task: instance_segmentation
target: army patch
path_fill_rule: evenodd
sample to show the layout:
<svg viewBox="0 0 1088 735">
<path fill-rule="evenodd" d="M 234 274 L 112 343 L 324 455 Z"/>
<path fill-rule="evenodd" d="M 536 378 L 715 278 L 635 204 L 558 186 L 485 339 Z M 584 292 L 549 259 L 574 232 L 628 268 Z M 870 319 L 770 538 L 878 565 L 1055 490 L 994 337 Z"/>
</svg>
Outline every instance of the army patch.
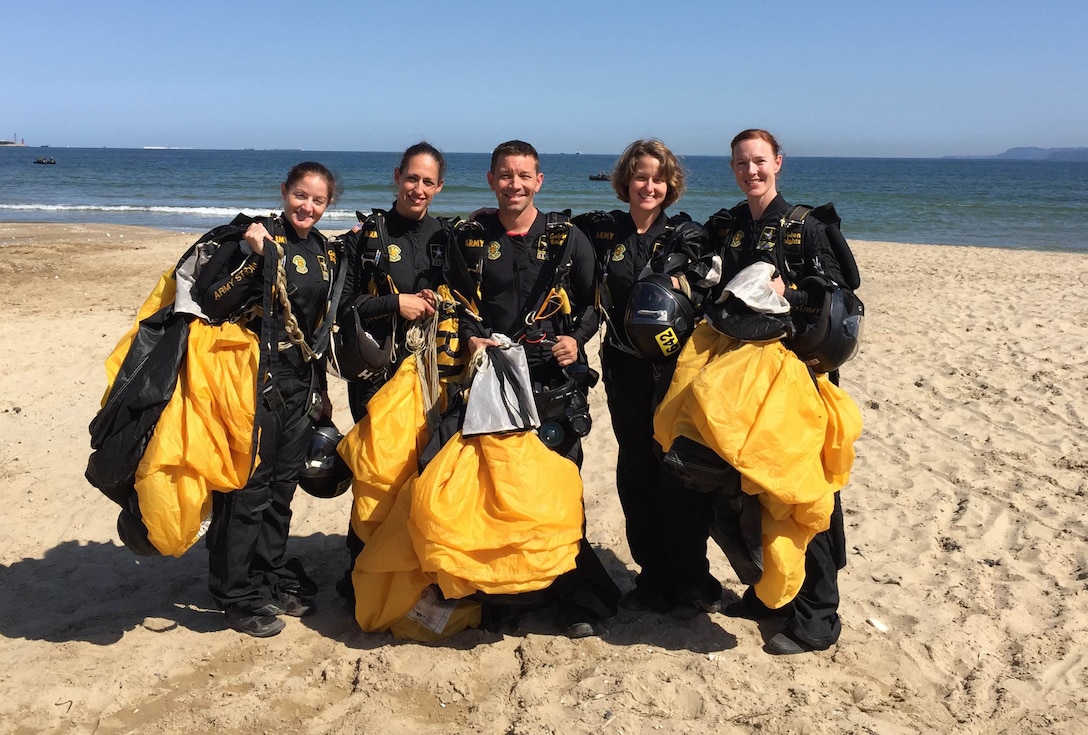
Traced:
<svg viewBox="0 0 1088 735">
<path fill-rule="evenodd" d="M 334 265 L 336 264 L 337 258 L 336 251 L 330 248 L 327 252 L 328 261 Z"/>
<path fill-rule="evenodd" d="M 729 245 L 730 248 L 738 248 L 741 246 L 743 239 L 743 233 L 739 231 L 734 234 L 734 235 Z"/>
<path fill-rule="evenodd" d="M 316 256 L 322 275 L 322 279 L 327 282 L 329 279 L 329 269 L 327 263 L 323 255 L 318 255 Z"/>
<path fill-rule="evenodd" d="M 624 244 L 619 244 L 613 251 L 610 259 L 614 262 L 619 262 L 624 260 L 626 249 Z"/>
<path fill-rule="evenodd" d="M 302 274 L 308 273 L 308 267 L 305 258 L 301 255 L 294 255 L 291 261 L 297 273 Z"/>
<path fill-rule="evenodd" d="M 387 254 L 389 262 L 399 262 L 402 258 L 402 251 L 400 247 L 394 244 L 390 244 L 387 248 Z"/>
<path fill-rule="evenodd" d="M 536 247 L 535 254 L 536 260 L 545 261 L 548 259 L 549 249 L 549 245 L 544 238 L 541 238 Z"/>
<path fill-rule="evenodd" d="M 784 238 L 784 246 L 801 246 L 801 232 L 788 230 Z"/>
<path fill-rule="evenodd" d="M 487 258 L 490 260 L 496 260 L 501 257 L 501 250 L 499 242 L 493 241 L 487 244 Z"/>
</svg>

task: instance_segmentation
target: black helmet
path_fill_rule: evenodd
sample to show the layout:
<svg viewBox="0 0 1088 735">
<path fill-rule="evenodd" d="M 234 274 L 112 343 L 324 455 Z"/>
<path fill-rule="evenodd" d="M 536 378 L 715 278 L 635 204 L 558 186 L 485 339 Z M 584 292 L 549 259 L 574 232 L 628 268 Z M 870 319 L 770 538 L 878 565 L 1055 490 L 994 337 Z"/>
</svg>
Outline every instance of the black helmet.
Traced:
<svg viewBox="0 0 1088 735">
<path fill-rule="evenodd" d="M 664 361 L 676 355 L 695 326 L 694 306 L 688 297 L 673 288 L 670 275 L 662 273 L 654 273 L 635 283 L 630 295 L 625 316 L 625 329 L 630 344 L 645 358 L 656 361 Z"/>
<path fill-rule="evenodd" d="M 305 463 L 299 475 L 299 486 L 310 495 L 321 498 L 334 498 L 344 493 L 352 484 L 352 471 L 337 451 L 337 447 L 342 437 L 336 427 L 330 423 L 320 423 L 315 425 L 312 433 Z"/>
<path fill-rule="evenodd" d="M 817 373 L 831 372 L 855 356 L 861 340 L 864 317 L 864 304 L 852 292 L 836 286 L 821 276 L 809 276 L 798 282 L 798 289 L 809 290 L 810 300 L 816 295 L 816 306 L 793 311 L 798 334 L 787 342 L 791 350 Z M 822 291 L 822 302 L 819 297 Z"/>
</svg>

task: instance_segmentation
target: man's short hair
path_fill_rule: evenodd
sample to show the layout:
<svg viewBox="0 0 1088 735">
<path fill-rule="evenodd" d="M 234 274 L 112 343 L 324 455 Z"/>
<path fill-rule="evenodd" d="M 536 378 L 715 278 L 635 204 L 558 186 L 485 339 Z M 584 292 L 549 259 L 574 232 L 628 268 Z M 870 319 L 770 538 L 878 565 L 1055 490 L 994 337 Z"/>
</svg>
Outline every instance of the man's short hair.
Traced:
<svg viewBox="0 0 1088 735">
<path fill-rule="evenodd" d="M 527 156 L 532 158 L 536 165 L 537 172 L 539 172 L 539 156 L 535 148 L 529 143 L 519 140 L 511 140 L 500 144 L 494 149 L 491 159 L 491 170 L 494 174 L 497 163 L 501 158 L 509 156 Z"/>
</svg>

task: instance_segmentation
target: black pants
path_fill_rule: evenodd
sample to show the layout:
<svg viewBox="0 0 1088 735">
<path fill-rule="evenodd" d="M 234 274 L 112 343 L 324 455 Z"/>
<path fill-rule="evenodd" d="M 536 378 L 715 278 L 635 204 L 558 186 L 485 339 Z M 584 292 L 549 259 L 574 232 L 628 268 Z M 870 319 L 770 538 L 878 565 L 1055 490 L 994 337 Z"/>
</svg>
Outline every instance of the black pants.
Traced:
<svg viewBox="0 0 1088 735">
<path fill-rule="evenodd" d="M 213 492 L 212 520 L 206 539 L 209 556 L 209 588 L 217 603 L 224 609 L 253 610 L 276 600 L 284 592 L 308 597 L 318 591 L 298 560 L 286 558 L 286 547 L 292 513 L 290 507 L 307 450 L 314 419 L 311 380 L 294 374 L 280 374 L 273 380 L 274 388 L 263 396 L 264 411 L 259 412 L 261 436 L 258 452 L 262 461 L 244 488 L 226 493 Z"/>
<path fill-rule="evenodd" d="M 791 604 L 792 608 L 787 618 L 787 627 L 795 637 L 818 648 L 827 648 L 838 640 L 841 630 L 841 623 L 837 610 L 840 601 L 837 580 L 837 571 L 846 565 L 846 550 L 843 517 L 839 493 L 835 493 L 835 508 L 830 520 L 829 529 L 816 535 L 806 549 L 805 560 L 806 577 L 797 595 Z"/>
<path fill-rule="evenodd" d="M 829 529 L 816 535 L 805 550 L 805 579 L 793 601 L 777 612 L 785 618 L 787 629 L 797 638 L 818 648 L 827 648 L 837 641 L 842 628 L 837 611 L 840 600 L 836 573 L 846 564 L 844 523 L 839 493 L 835 493 L 835 502 Z M 714 495 L 694 492 L 676 483 L 669 510 L 671 544 L 670 555 L 674 576 L 681 588 L 689 595 L 705 600 L 710 596 L 720 597 L 720 585 L 709 572 L 709 563 L 706 556 L 706 540 L 714 514 Z M 749 587 L 744 594 L 748 604 L 757 608 L 762 606 Z"/>
<path fill-rule="evenodd" d="M 685 486 L 671 474 L 663 471 L 662 482 L 668 501 L 665 505 L 663 516 L 668 541 L 666 550 L 668 567 L 675 597 L 679 600 L 689 600 L 710 603 L 721 600 L 722 589 L 720 581 L 710 573 L 710 565 L 707 556 L 707 544 L 714 515 L 714 495 L 707 493 L 697 492 Z"/>
<path fill-rule="evenodd" d="M 636 587 L 643 599 L 657 607 L 668 607 L 672 596 L 666 547 L 667 541 L 664 520 L 666 498 L 662 480 L 662 468 L 656 454 L 653 436 L 653 417 L 655 406 L 656 366 L 648 360 L 622 352 L 606 342 L 601 353 L 603 378 L 612 425 L 617 444 L 616 488 L 625 519 L 628 544 L 634 561 L 641 569 L 636 579 Z"/>
</svg>

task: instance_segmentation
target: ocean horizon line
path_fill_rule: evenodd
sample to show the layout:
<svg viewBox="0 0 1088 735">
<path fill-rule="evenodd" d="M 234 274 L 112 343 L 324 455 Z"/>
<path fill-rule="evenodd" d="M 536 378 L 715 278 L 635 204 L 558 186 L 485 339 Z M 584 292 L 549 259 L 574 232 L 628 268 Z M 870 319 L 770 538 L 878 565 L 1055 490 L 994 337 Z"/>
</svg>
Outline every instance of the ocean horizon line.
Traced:
<svg viewBox="0 0 1088 735">
<path fill-rule="evenodd" d="M 316 153 L 381 155 L 400 156 L 403 151 L 306 148 L 204 147 L 161 145 L 125 146 L 77 146 L 44 144 L 36 145 L 19 145 L 0 146 L 0 150 L 9 149 L 25 151 L 38 149 L 91 151 L 95 150 L 128 151 L 196 152 L 255 153 Z M 997 154 L 949 154 L 929 156 L 819 155 L 784 152 L 783 157 L 790 159 L 875 161 L 943 161 L 947 160 L 1052 163 L 1088 163 L 1086 160 L 1061 160 L 1034 158 L 1017 158 L 1003 157 L 1005 152 Z M 619 157 L 623 152 L 599 153 L 579 151 L 546 151 L 537 149 L 540 156 L 558 156 Z M 728 153 L 684 153 L 673 150 L 679 158 L 728 158 Z M 438 148 L 445 155 L 490 155 L 492 151 L 448 151 Z M 1052 148 L 1043 150 L 1088 150 L 1087 148 L 1073 146 L 1065 148 Z"/>
</svg>

